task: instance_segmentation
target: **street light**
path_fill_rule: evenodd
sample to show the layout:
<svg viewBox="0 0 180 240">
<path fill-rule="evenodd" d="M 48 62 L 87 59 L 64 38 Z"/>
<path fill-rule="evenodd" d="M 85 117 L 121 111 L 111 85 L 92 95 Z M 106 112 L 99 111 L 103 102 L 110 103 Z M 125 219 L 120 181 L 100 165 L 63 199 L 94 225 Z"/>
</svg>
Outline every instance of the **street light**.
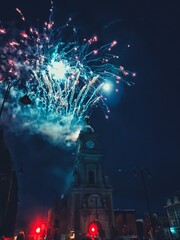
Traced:
<svg viewBox="0 0 180 240">
<path fill-rule="evenodd" d="M 2 167 L 1 172 L 2 177 L 4 177 L 4 183 L 2 178 L 1 182 L 3 183 L 1 185 L 2 189 L 2 196 L 5 197 L 5 205 L 0 214 L 0 218 L 2 218 L 3 227 L 2 228 L 4 232 L 2 233 L 6 235 L 12 234 L 13 235 L 14 222 L 13 222 L 17 214 L 17 206 L 18 202 L 17 191 L 17 187 L 16 172 L 12 171 L 11 167 L 8 167 L 11 172 L 11 174 L 7 173 L 3 169 Z M 3 101 L 0 107 L 0 120 L 2 115 L 5 103 L 8 99 L 11 88 L 13 85 L 8 82 L 8 85 L 5 91 L 5 95 L 4 96 Z M 20 97 L 20 102 L 26 105 L 32 103 L 27 94 L 26 95 L 21 98 Z M 3 164 L 5 163 L 5 166 L 9 166 L 8 160 L 9 161 L 11 162 L 11 158 L 5 157 L 5 161 Z M 3 128 L 1 134 L 1 127 L 0 130 L 0 135 L 2 134 L 2 136 L 0 136 L 0 140 L 3 142 Z M 9 212 L 9 209 L 11 209 L 11 212 Z M 0 234 L 1 235 L 2 231 L 1 229 Z M 13 205 L 14 211 L 12 208 Z M 10 217 L 10 222 L 9 219 L 9 215 Z M 9 230 L 10 231 L 12 232 L 10 234 Z M 19 238 L 16 239 L 20 239 L 20 235 Z M 22 169 L 21 172 L 22 174 Z M 7 190 L 7 195 L 6 193 Z"/>
<path fill-rule="evenodd" d="M 9 82 L 7 88 L 8 89 L 6 89 L 2 104 L 0 110 L 0 118 L 1 118 L 5 103 L 6 102 L 7 102 L 10 92 L 11 88 L 15 85 L 11 85 Z M 27 105 L 32 104 L 32 102 L 28 95 L 26 93 L 24 96 L 19 99 L 22 104 Z M 24 88 L 26 89 L 25 86 Z"/>
<path fill-rule="evenodd" d="M 11 87 L 10 83 L 8 83 L 8 86 L 5 92 L 4 98 L 0 109 L 0 119 L 4 108 L 4 105 L 7 100 L 8 99 L 10 90 L 12 86 Z"/>
<path fill-rule="evenodd" d="M 153 220 L 151 211 L 150 206 L 148 194 L 147 188 L 145 180 L 145 171 L 148 176 L 149 177 L 150 177 L 150 173 L 145 169 L 141 168 L 136 168 L 134 171 L 134 175 L 137 176 L 139 172 L 139 176 L 140 175 L 143 187 L 144 194 L 146 205 L 147 208 L 150 221 L 150 226 L 151 224 L 150 230 L 150 234 L 151 240 L 154 240 L 154 234 L 153 230 L 154 232 L 153 226 L 154 228 L 153 224 Z"/>
</svg>

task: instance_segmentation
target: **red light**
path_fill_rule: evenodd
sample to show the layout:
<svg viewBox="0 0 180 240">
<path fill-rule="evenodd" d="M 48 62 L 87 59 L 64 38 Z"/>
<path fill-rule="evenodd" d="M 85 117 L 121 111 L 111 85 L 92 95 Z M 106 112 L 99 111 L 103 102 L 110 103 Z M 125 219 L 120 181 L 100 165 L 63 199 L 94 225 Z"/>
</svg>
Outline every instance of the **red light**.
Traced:
<svg viewBox="0 0 180 240">
<path fill-rule="evenodd" d="M 91 223 L 89 227 L 89 234 L 92 236 L 97 236 L 99 232 L 99 231 L 98 227 L 96 223 Z"/>
<path fill-rule="evenodd" d="M 47 230 L 46 225 L 44 223 L 44 219 L 42 217 L 36 216 L 36 218 L 34 218 L 29 226 L 29 232 L 28 236 L 29 235 L 28 239 L 33 240 L 43 240 Z"/>
<path fill-rule="evenodd" d="M 37 229 L 36 227 L 36 233 L 40 233 L 41 229 L 39 226 Z"/>
</svg>

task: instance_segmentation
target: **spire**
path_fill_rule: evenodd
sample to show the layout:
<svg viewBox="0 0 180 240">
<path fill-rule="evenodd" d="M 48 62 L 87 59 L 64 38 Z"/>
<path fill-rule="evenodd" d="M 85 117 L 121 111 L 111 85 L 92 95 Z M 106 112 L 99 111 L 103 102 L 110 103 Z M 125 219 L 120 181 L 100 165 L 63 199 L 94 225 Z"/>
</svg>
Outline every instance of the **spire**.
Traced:
<svg viewBox="0 0 180 240">
<path fill-rule="evenodd" d="M 90 124 L 90 118 L 87 114 L 84 118 L 85 123 L 88 125 Z"/>
<path fill-rule="evenodd" d="M 89 116 L 85 116 L 84 119 L 84 126 L 81 131 L 81 133 L 94 133 L 94 129 L 90 126 L 90 117 Z"/>
</svg>

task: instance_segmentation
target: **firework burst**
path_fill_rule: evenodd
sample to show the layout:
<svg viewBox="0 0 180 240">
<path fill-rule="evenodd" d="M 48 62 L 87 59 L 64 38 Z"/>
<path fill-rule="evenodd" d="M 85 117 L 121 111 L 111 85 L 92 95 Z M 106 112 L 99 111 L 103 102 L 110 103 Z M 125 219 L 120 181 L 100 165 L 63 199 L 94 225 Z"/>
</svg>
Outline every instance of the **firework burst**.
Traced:
<svg viewBox="0 0 180 240">
<path fill-rule="evenodd" d="M 25 30 L 17 30 L 0 26 L 0 38 L 1 42 L 0 49 L 1 60 L 0 65 L 0 96 L 3 100 L 7 86 L 10 93 L 6 106 L 8 114 L 11 115 L 11 121 L 8 127 L 19 129 L 28 129 L 33 133 L 40 133 L 55 142 L 65 143 L 69 144 L 71 140 L 75 140 L 82 126 L 82 119 L 85 115 L 90 114 L 93 108 L 97 106 L 103 110 L 107 119 L 110 111 L 106 103 L 105 92 L 110 90 L 113 85 L 118 84 L 128 75 L 135 76 L 135 73 L 131 73 L 120 66 L 115 66 L 110 62 L 120 57 L 112 54 L 111 49 L 116 46 L 117 42 L 115 41 L 97 48 L 98 37 L 94 36 L 89 39 L 83 39 L 81 43 L 77 41 L 66 42 L 61 40 L 64 29 L 70 25 L 71 19 L 60 29 L 55 29 L 51 16 L 49 20 L 43 24 L 41 31 L 31 25 Z M 30 98 L 29 105 L 24 106 L 20 103 L 24 101 L 18 101 L 25 95 Z M 17 12 L 20 14 L 22 21 L 26 21 L 20 9 L 16 8 Z M 117 86 L 115 92 L 119 92 Z M 72 32 L 76 32 L 73 27 Z M 125 81 L 128 85 L 130 82 Z"/>
</svg>

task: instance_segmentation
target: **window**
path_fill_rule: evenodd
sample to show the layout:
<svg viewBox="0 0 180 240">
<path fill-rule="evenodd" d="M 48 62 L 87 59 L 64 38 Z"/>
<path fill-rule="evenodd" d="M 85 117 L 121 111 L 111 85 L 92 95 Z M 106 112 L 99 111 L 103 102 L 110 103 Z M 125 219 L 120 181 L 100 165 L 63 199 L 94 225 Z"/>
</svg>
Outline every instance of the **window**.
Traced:
<svg viewBox="0 0 180 240">
<path fill-rule="evenodd" d="M 90 171 L 89 172 L 88 174 L 89 184 L 94 184 L 95 182 L 94 176 L 94 172 Z"/>
</svg>

